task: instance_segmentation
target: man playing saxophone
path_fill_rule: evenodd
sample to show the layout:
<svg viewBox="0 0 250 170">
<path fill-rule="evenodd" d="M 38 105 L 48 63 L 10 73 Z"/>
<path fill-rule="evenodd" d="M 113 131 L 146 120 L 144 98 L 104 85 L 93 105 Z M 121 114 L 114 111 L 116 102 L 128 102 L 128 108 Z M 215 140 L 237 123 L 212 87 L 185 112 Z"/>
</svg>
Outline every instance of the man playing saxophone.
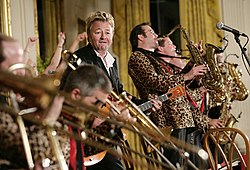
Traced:
<svg viewBox="0 0 250 170">
<path fill-rule="evenodd" d="M 160 55 L 155 55 L 154 50 L 158 48 L 163 55 L 177 56 L 175 47 L 169 37 L 165 37 L 162 45 L 158 47 L 158 37 L 148 23 L 143 23 L 134 27 L 130 35 L 130 40 L 133 52 L 128 63 L 129 73 L 138 91 L 141 98 L 148 98 L 151 94 L 160 95 L 172 90 L 172 93 L 177 95 L 166 102 L 164 102 L 161 110 L 157 113 L 149 115 L 158 127 L 166 128 L 164 127 L 172 126 L 173 130 L 171 135 L 181 140 L 191 143 L 193 142 L 188 140 L 188 135 L 196 129 L 210 128 L 209 126 L 219 127 L 223 126 L 220 120 L 213 120 L 204 115 L 196 109 L 192 110 L 189 102 L 187 93 L 185 91 L 185 81 L 190 80 L 198 76 L 203 76 L 207 70 L 206 66 L 202 65 L 195 66 L 186 74 L 180 73 L 180 68 L 176 70 L 178 67 L 159 58 Z M 183 163 L 178 152 L 173 150 L 165 149 L 164 154 L 174 165 L 178 164 L 183 165 Z M 164 51 L 172 52 L 169 54 Z M 199 164 L 195 162 L 197 166 Z"/>
</svg>

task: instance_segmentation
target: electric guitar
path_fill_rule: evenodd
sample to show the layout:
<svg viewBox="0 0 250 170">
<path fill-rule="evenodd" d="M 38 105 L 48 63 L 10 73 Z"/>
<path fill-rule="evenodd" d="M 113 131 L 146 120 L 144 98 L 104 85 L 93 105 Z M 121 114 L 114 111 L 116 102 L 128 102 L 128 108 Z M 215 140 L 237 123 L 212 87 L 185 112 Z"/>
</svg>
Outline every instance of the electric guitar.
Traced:
<svg viewBox="0 0 250 170">
<path fill-rule="evenodd" d="M 172 99 L 185 95 L 185 90 L 183 86 L 182 85 L 178 85 L 170 89 L 169 90 L 168 92 L 162 95 L 156 98 L 162 102 L 164 102 L 170 99 Z M 94 155 L 88 156 L 89 157 L 84 157 L 84 165 L 87 166 L 91 166 L 101 161 L 105 156 L 107 152 L 107 150 L 105 150 L 101 152 Z M 152 102 L 150 101 L 148 101 L 138 106 L 141 111 L 145 111 L 152 108 L 153 106 Z M 171 130 L 171 128 L 167 128 L 166 130 L 165 128 L 166 133 L 163 134 L 170 134 Z M 103 108 L 106 109 L 108 108 Z M 148 149 L 150 149 L 149 147 Z"/>
<path fill-rule="evenodd" d="M 168 90 L 168 92 L 162 95 L 155 98 L 156 99 L 162 101 L 160 102 L 165 102 L 165 101 L 179 97 L 185 95 L 185 89 L 182 85 L 178 85 Z M 152 108 L 153 107 L 153 103 L 150 101 L 148 101 L 138 106 L 140 110 L 144 112 L 145 111 Z"/>
<path fill-rule="evenodd" d="M 160 96 L 156 97 L 156 99 L 161 100 L 159 101 L 164 102 L 169 99 L 173 99 L 181 96 L 186 95 L 185 89 L 182 85 L 178 85 L 168 90 L 168 92 Z M 107 152 L 107 150 L 105 150 L 101 152 L 94 155 L 84 157 L 84 166 L 91 166 L 100 162 L 105 156 Z M 82 61 L 79 57 L 74 54 L 68 53 L 71 54 L 67 59 L 67 63 L 69 67 L 74 70 L 79 66 Z M 150 101 L 148 101 L 138 106 L 140 110 L 144 112 L 145 111 L 152 108 L 153 107 L 153 103 Z M 170 135 L 171 128 L 169 128 L 166 130 L 168 135 L 169 133 Z M 106 108 L 103 108 L 104 114 L 105 112 L 104 110 L 106 109 L 106 111 L 110 109 L 111 108 L 106 107 Z M 110 111 L 106 112 L 107 114 Z"/>
</svg>

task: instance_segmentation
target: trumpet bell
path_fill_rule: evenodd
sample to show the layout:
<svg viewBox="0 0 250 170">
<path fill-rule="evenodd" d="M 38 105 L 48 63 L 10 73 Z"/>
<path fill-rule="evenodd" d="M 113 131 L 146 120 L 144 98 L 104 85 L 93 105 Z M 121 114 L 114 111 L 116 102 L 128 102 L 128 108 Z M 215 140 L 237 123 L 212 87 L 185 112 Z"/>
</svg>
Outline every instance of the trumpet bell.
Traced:
<svg viewBox="0 0 250 170">
<path fill-rule="evenodd" d="M 7 88 L 7 89 L 11 89 L 25 96 L 25 95 L 28 96 L 33 97 L 35 98 L 34 103 L 37 107 L 39 107 L 43 109 L 47 108 L 51 102 L 52 98 L 53 95 L 53 98 L 56 94 L 57 90 L 57 86 L 55 86 L 54 81 L 53 79 L 47 78 L 38 78 L 26 77 L 12 74 L 12 73 L 0 70 L 0 78 L 1 86 Z"/>
</svg>

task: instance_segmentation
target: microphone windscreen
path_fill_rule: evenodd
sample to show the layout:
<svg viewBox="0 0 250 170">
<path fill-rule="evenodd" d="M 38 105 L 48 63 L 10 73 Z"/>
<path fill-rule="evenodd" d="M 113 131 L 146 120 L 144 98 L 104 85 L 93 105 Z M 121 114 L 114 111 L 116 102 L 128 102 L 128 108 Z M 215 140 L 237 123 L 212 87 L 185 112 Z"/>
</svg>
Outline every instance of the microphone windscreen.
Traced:
<svg viewBox="0 0 250 170">
<path fill-rule="evenodd" d="M 222 29 L 224 25 L 222 22 L 218 22 L 216 25 L 217 29 Z"/>
</svg>

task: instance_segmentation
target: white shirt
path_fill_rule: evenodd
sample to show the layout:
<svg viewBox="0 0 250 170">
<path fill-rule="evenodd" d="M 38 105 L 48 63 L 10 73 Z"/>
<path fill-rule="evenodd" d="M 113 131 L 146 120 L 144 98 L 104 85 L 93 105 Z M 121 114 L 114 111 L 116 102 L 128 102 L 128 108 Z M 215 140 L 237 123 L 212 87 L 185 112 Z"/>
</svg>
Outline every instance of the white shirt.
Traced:
<svg viewBox="0 0 250 170">
<path fill-rule="evenodd" d="M 113 64 L 115 60 L 113 56 L 112 56 L 108 51 L 104 57 L 101 57 L 101 55 L 95 50 L 94 50 L 98 57 L 100 57 L 107 71 L 109 74 L 110 76 L 109 68 L 114 66 L 113 65 Z"/>
</svg>

